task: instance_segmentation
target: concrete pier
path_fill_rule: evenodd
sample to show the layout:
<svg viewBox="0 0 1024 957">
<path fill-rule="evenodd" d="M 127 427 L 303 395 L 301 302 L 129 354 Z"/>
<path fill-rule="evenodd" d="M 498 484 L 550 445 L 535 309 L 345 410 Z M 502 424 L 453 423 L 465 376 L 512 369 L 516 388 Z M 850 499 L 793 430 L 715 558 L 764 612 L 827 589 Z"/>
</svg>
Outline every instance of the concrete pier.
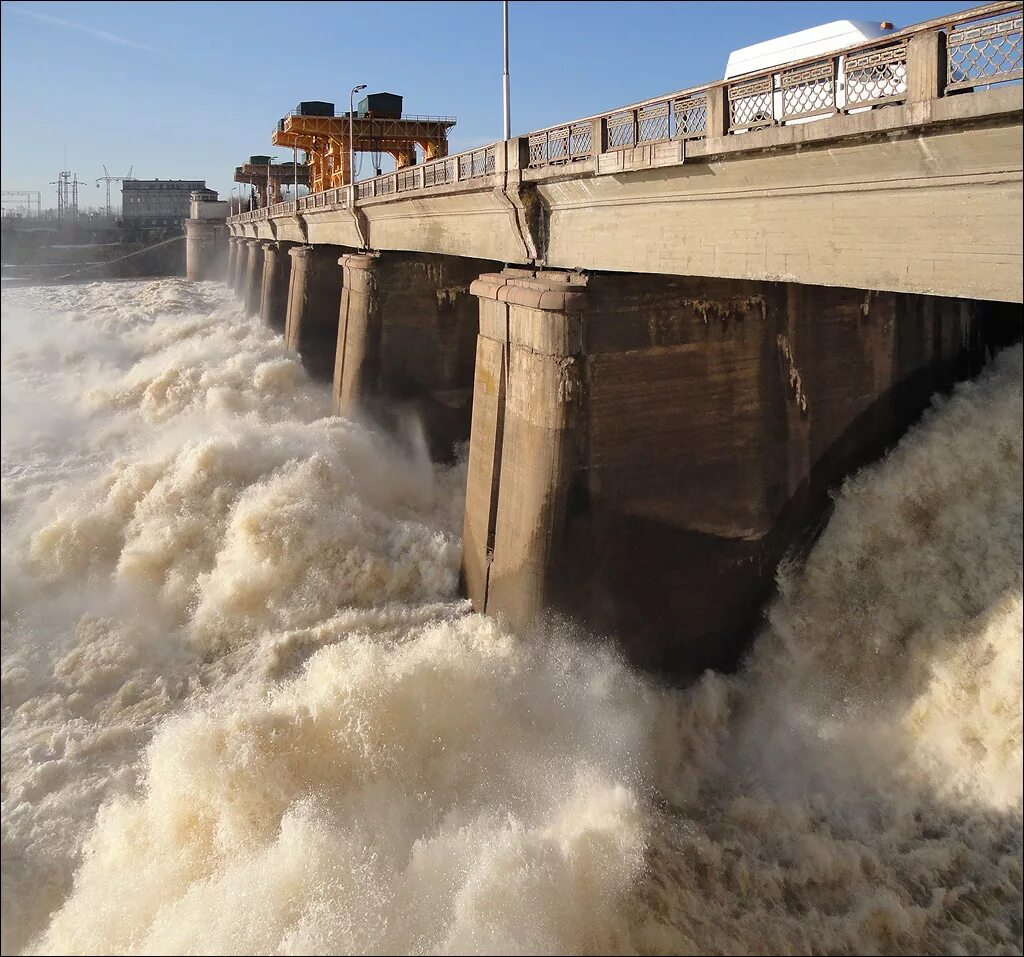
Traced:
<svg viewBox="0 0 1024 957">
<path fill-rule="evenodd" d="M 244 299 L 245 283 L 248 261 L 248 239 L 242 238 L 238 245 L 232 273 L 229 278 L 231 286 L 236 298 Z"/>
<path fill-rule="evenodd" d="M 200 220 L 190 220 L 185 221 L 186 239 L 186 276 L 191 281 L 211 280 L 222 277 L 225 266 L 224 258 L 228 243 L 226 225 L 222 222 L 217 224 Z"/>
<path fill-rule="evenodd" d="M 455 257 L 392 253 L 383 255 L 347 254 L 338 260 L 344 274 L 334 375 L 334 403 L 338 414 L 351 415 L 362 409 L 385 414 L 397 406 L 413 408 L 423 423 L 432 450 L 438 458 L 450 457 L 453 443 L 468 439 L 473 385 L 474 356 L 478 322 L 476 298 L 470 294 L 470 285 L 482 271 L 495 268 L 492 262 Z"/>
<path fill-rule="evenodd" d="M 259 314 L 263 323 L 280 332 L 284 332 L 286 324 L 289 282 L 291 270 L 291 258 L 287 253 L 296 244 L 285 242 L 272 242 L 264 244 Z"/>
<path fill-rule="evenodd" d="M 681 676 L 734 665 L 771 592 L 777 563 L 789 547 L 800 544 L 827 507 L 827 492 L 850 470 L 876 457 L 958 373 L 975 321 L 968 303 L 934 297 L 755 282 L 605 274 L 593 276 L 512 270 L 480 278 L 472 287 L 481 302 L 463 545 L 463 577 L 474 606 L 524 627 L 549 606 L 619 638 L 634 663 Z"/>
<path fill-rule="evenodd" d="M 303 363 L 312 376 L 329 381 L 333 377 L 338 331 L 339 312 L 343 275 L 338 266 L 339 256 L 345 250 L 336 246 L 323 245 L 319 246 L 299 246 L 288 251 L 291 261 L 285 335 L 287 346 L 300 354 Z"/>
<path fill-rule="evenodd" d="M 259 314 L 262 285 L 264 250 L 265 243 L 258 240 L 249 240 L 247 244 L 248 252 L 246 263 L 242 295 L 244 311 L 246 315 L 253 316 Z"/>
<path fill-rule="evenodd" d="M 227 262 L 224 277 L 224 281 L 229 287 L 233 287 L 234 283 L 234 277 L 240 245 L 246 241 L 239 237 L 233 236 L 228 237 Z"/>
</svg>

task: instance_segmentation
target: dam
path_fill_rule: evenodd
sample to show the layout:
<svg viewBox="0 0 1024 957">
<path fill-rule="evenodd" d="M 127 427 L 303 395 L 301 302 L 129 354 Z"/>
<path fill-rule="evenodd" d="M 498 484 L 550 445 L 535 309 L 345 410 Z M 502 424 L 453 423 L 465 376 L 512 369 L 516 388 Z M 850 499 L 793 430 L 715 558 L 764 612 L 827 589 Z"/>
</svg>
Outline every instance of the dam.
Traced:
<svg viewBox="0 0 1024 957">
<path fill-rule="evenodd" d="M 525 629 L 547 611 L 563 612 L 619 637 L 633 662 L 680 676 L 733 665 L 771 590 L 780 558 L 809 541 L 838 482 L 888 448 L 939 392 L 973 371 L 989 346 L 1019 337 L 1022 296 L 1021 4 L 996 2 L 943 21 L 929 21 L 836 53 L 686 90 L 447 157 L 435 144 L 427 158 L 356 184 L 345 170 L 296 201 L 270 203 L 215 224 L 198 215 L 187 224 L 189 278 L 225 276 L 249 313 L 279 329 L 313 375 L 331 381 L 337 413 L 383 415 L 396 403 L 419 411 L 436 458 L 469 441 L 461 581 L 475 608 Z"/>
</svg>

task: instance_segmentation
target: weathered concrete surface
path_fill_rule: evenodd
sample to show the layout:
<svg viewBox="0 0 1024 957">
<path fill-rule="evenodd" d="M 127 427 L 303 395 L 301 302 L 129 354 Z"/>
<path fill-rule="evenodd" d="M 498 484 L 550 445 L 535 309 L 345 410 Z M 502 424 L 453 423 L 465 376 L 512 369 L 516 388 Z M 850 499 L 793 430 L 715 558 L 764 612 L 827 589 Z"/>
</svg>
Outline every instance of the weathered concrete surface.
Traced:
<svg viewBox="0 0 1024 957">
<path fill-rule="evenodd" d="M 246 315 L 253 316 L 259 314 L 262 284 L 264 249 L 265 243 L 258 240 L 248 240 L 248 251 L 244 282 L 243 301 L 243 307 Z"/>
<path fill-rule="evenodd" d="M 469 293 L 470 285 L 483 271 L 495 268 L 495 263 L 451 257 L 393 253 L 381 255 L 345 255 L 339 260 L 344 273 L 334 374 L 334 399 L 337 412 L 349 416 L 365 409 L 379 414 L 393 411 L 395 406 L 412 407 L 422 420 L 431 450 L 440 458 L 449 458 L 454 443 L 468 439 L 473 388 L 474 356 L 478 322 L 477 299 Z"/>
<path fill-rule="evenodd" d="M 209 280 L 222 278 L 226 267 L 226 258 L 228 245 L 227 228 L 223 220 L 216 222 L 190 219 L 185 222 L 186 238 L 186 276 L 191 281 Z"/>
<path fill-rule="evenodd" d="M 401 202 L 366 201 L 360 208 L 368 224 L 368 240 L 372 248 L 382 250 L 408 250 L 510 263 L 526 262 L 530 254 L 517 221 L 515 208 L 501 189 L 476 183 L 471 191 L 466 185 L 460 190 L 452 187 L 442 188 L 431 198 L 412 197 Z M 497 185 L 499 177 L 490 177 Z"/>
<path fill-rule="evenodd" d="M 280 332 L 284 332 L 286 325 L 289 283 L 291 268 L 291 258 L 288 254 L 295 244 L 284 242 L 265 243 L 263 254 L 264 258 L 261 285 L 259 314 L 263 323 Z"/>
<path fill-rule="evenodd" d="M 1022 248 L 1021 125 L 967 129 L 755 155 L 730 155 L 659 169 L 538 184 L 538 191 L 550 218 L 543 258 L 549 266 L 762 280 L 780 280 L 1019 302 L 1022 298 Z"/>
<path fill-rule="evenodd" d="M 473 284 L 481 306 L 463 546 L 464 582 L 476 609 L 503 614 L 522 627 L 546 606 L 562 610 L 622 640 L 631 658 L 644 667 L 683 674 L 734 665 L 771 591 L 775 569 L 786 549 L 800 542 L 827 507 L 827 490 L 851 469 L 877 456 L 959 372 L 964 371 L 965 344 L 977 330 L 982 307 L 965 301 L 783 284 L 625 275 L 572 276 L 507 272 Z"/>
<path fill-rule="evenodd" d="M 335 246 L 300 246 L 288 250 L 291 261 L 285 334 L 287 346 L 300 354 L 304 366 L 315 377 L 330 381 L 334 370 L 340 300 L 342 285 L 342 270 L 338 268 L 338 258 L 344 250 Z"/>
</svg>

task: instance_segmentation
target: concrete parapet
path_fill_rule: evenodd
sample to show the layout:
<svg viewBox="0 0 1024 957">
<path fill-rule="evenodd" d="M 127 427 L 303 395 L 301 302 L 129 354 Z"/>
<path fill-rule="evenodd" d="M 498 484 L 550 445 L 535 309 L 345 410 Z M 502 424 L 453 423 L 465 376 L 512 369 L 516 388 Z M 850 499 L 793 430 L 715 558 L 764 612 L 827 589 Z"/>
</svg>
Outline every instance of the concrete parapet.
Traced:
<svg viewBox="0 0 1024 957">
<path fill-rule="evenodd" d="M 361 410 L 389 417 L 396 407 L 411 408 L 421 417 L 431 450 L 439 458 L 449 458 L 454 443 L 468 439 L 473 385 L 474 350 L 477 331 L 477 301 L 470 293 L 470 285 L 483 269 L 495 267 L 493 263 L 447 256 L 393 253 L 380 255 L 350 254 L 339 259 L 344 274 L 334 375 L 334 405 L 339 414 L 352 415 Z"/>
<path fill-rule="evenodd" d="M 247 256 L 243 292 L 243 306 L 245 314 L 251 316 L 258 315 L 260 308 L 260 300 L 262 285 L 264 250 L 265 243 L 258 240 L 248 240 L 247 245 Z"/>
<path fill-rule="evenodd" d="M 336 246 L 298 246 L 288 251 L 291 261 L 286 318 L 285 337 L 287 346 L 300 354 L 305 368 L 316 378 L 331 380 L 334 370 L 340 300 L 342 285 L 342 272 L 338 267 L 339 254 L 344 250 Z"/>
<path fill-rule="evenodd" d="M 579 276 L 511 271 L 483 277 L 471 287 L 481 302 L 463 542 L 463 577 L 476 609 L 504 615 L 515 627 L 527 626 L 544 607 L 564 611 L 599 631 L 616 634 L 633 661 L 647 668 L 691 676 L 706 667 L 734 666 L 773 588 L 775 568 L 787 549 L 803 544 L 828 507 L 828 491 L 849 472 L 878 456 L 927 405 L 932 395 L 965 371 L 979 316 L 989 306 L 933 297 L 785 284 L 628 274 Z"/>
<path fill-rule="evenodd" d="M 279 241 L 264 244 L 263 257 L 263 268 L 260 295 L 260 306 L 259 311 L 262 322 L 279 332 L 284 332 L 286 325 L 289 283 L 291 268 L 291 258 L 288 254 L 289 250 L 294 247 L 293 243 Z"/>
</svg>

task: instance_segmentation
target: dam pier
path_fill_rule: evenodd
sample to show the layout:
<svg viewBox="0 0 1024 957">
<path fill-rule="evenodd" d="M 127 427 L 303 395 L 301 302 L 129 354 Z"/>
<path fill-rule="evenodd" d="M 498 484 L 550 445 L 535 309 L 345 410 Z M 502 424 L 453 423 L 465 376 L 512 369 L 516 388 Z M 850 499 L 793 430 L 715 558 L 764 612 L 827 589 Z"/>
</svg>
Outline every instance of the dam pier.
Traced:
<svg viewBox="0 0 1024 957">
<path fill-rule="evenodd" d="M 550 609 L 615 635 L 635 664 L 676 675 L 734 666 L 772 588 L 779 560 L 814 534 L 836 483 L 886 450 L 942 390 L 975 370 L 987 347 L 1020 336 L 1022 290 L 1022 4 L 995 2 L 946 20 L 928 21 L 842 51 L 683 91 L 447 156 L 448 117 L 399 117 L 385 109 L 358 118 L 293 114 L 277 123 L 271 142 L 304 150 L 310 194 L 282 203 L 279 185 L 301 167 L 268 170 L 259 208 L 214 222 L 196 199 L 186 233 L 189 279 L 224 278 L 248 313 L 282 334 L 312 375 L 331 382 L 338 414 L 388 417 L 395 406 L 415 408 L 438 460 L 469 441 L 462 566 L 464 587 L 475 608 L 525 628 Z M 396 159 L 396 171 L 353 183 L 347 151 L 382 142 Z"/>
</svg>

